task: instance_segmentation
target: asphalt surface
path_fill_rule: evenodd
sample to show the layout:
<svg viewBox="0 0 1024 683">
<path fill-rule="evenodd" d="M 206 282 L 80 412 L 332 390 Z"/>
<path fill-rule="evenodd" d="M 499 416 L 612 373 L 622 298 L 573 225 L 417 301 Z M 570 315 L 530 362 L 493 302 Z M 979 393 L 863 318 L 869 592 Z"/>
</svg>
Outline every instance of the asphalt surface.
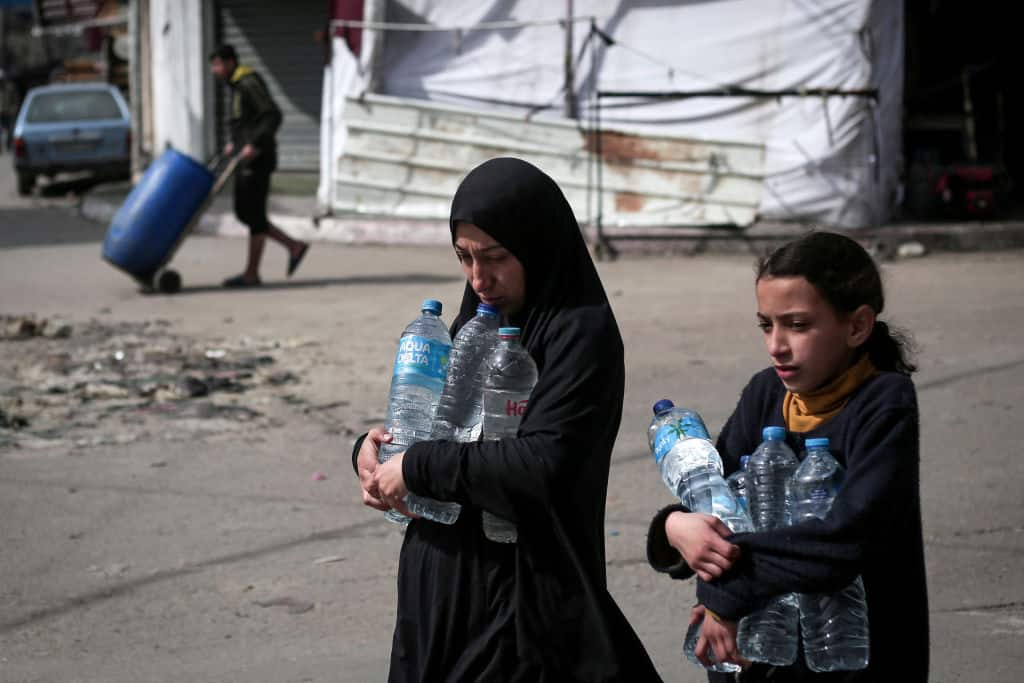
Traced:
<svg viewBox="0 0 1024 683">
<path fill-rule="evenodd" d="M 132 280 L 99 258 L 104 227 L 79 218 L 76 200 L 54 189 L 47 197 L 17 198 L 7 158 L 0 158 L 0 315 L 28 314 L 69 320 L 79 331 L 92 320 L 110 326 L 162 321 L 169 334 L 205 349 L 255 339 L 273 345 L 277 367 L 295 372 L 299 382 L 252 398 L 248 393 L 217 400 L 251 402 L 263 416 L 255 423 L 174 422 L 119 445 L 116 437 L 129 423 L 116 408 L 92 428 L 113 437 L 76 445 L 0 446 L 0 682 L 98 681 L 369 681 L 386 679 L 400 532 L 361 504 L 348 458 L 353 435 L 382 420 L 395 338 L 424 296 L 437 297 L 454 310 L 463 286 L 453 254 L 446 248 L 375 247 L 317 243 L 294 278 L 286 281 L 284 251 L 268 247 L 262 290 L 226 291 L 217 286 L 243 264 L 244 240 L 198 236 L 185 242 L 174 261 L 186 288 L 177 296 L 143 295 Z M 932 628 L 932 681 L 1015 681 L 1024 663 L 1024 464 L 1020 452 L 1020 405 L 1024 404 L 1024 299 L 1024 251 L 949 253 L 885 264 L 889 320 L 913 332 L 920 348 L 917 381 L 922 419 L 922 489 Z M 598 266 L 622 329 L 628 356 L 625 412 L 614 454 L 608 498 L 606 536 L 609 587 L 667 681 L 705 680 L 679 653 L 694 586 L 653 574 L 643 557 L 647 524 L 655 511 L 670 500 L 647 454 L 644 434 L 652 401 L 666 396 L 700 410 L 712 432 L 721 427 L 749 376 L 768 363 L 754 321 L 751 256 L 708 254 L 691 258 L 625 258 Z M 42 344 L 86 344 L 77 330 L 68 340 L 0 341 L 0 378 L 24 372 Z"/>
</svg>

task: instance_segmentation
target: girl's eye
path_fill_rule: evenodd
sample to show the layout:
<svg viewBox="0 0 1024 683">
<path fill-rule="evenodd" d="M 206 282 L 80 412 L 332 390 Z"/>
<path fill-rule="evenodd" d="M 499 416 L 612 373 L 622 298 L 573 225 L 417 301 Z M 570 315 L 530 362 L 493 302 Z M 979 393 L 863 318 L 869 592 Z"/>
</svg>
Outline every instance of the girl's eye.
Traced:
<svg viewBox="0 0 1024 683">
<path fill-rule="evenodd" d="M 771 323 L 767 321 L 762 320 L 757 322 L 757 326 L 764 332 L 768 332 L 771 328 Z"/>
<path fill-rule="evenodd" d="M 801 330 L 805 329 L 809 326 L 805 321 L 799 320 L 792 320 L 790 324 L 791 329 L 797 330 Z"/>
</svg>

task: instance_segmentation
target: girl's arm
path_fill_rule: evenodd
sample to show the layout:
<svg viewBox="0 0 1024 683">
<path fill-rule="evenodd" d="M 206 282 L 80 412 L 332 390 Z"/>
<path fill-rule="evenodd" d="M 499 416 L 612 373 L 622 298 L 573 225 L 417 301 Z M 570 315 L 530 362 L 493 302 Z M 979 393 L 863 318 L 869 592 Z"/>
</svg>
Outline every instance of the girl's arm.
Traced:
<svg viewBox="0 0 1024 683">
<path fill-rule="evenodd" d="M 712 515 L 700 513 L 690 513 L 682 503 L 664 508 L 652 521 L 648 537 L 648 561 L 655 570 L 665 573 L 676 579 L 687 579 L 695 573 L 703 580 L 709 581 L 720 576 L 729 569 L 740 554 L 740 548 L 726 540 L 733 535 L 731 530 L 720 520 Z"/>
<path fill-rule="evenodd" d="M 700 602 L 724 618 L 736 621 L 773 596 L 789 592 L 831 592 L 846 586 L 862 571 L 868 549 L 900 542 L 900 522 L 915 511 L 919 495 L 918 471 L 919 463 L 918 421 L 915 401 L 912 407 L 892 407 L 871 416 L 859 426 L 847 455 L 848 470 L 844 484 L 826 518 L 771 531 L 736 536 L 734 540 L 743 550 L 743 555 L 730 572 L 717 580 L 698 583 L 697 595 Z"/>
</svg>

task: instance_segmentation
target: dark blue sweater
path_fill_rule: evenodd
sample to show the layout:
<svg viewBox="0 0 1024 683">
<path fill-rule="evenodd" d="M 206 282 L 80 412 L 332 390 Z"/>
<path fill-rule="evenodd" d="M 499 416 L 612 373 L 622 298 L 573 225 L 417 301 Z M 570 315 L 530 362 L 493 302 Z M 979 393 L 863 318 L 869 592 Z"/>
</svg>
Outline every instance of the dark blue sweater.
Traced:
<svg viewBox="0 0 1024 683">
<path fill-rule="evenodd" d="M 787 439 L 794 452 L 802 455 L 805 438 L 829 437 L 831 452 L 847 471 L 845 481 L 826 519 L 810 521 L 775 531 L 735 535 L 732 540 L 742 548 L 741 557 L 728 573 L 709 583 L 698 580 L 697 600 L 724 618 L 736 621 L 775 595 L 790 592 L 828 592 L 840 589 L 861 574 L 866 589 L 870 626 L 870 664 L 865 671 L 836 674 L 815 674 L 805 670 L 801 655 L 795 665 L 770 673 L 761 666 L 741 676 L 741 680 L 927 681 L 929 655 L 928 614 L 919 489 L 919 421 L 915 388 L 908 376 L 884 371 L 863 383 L 838 415 L 810 432 L 788 434 Z M 720 433 L 717 443 L 727 475 L 737 469 L 740 455 L 750 453 L 759 445 L 763 426 L 784 426 L 782 407 L 786 389 L 771 368 L 756 374 L 742 393 L 738 405 Z M 679 505 L 662 510 L 652 522 L 647 549 L 652 566 L 677 578 L 687 578 L 693 574 L 665 539 L 664 518 Z"/>
</svg>

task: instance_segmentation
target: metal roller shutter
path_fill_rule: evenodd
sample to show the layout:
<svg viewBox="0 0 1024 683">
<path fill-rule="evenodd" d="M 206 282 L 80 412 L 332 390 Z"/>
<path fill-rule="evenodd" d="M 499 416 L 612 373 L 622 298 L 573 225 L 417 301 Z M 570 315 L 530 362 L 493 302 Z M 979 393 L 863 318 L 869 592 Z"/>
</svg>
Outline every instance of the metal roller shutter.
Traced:
<svg viewBox="0 0 1024 683">
<path fill-rule="evenodd" d="M 314 32 L 326 27 L 328 3 L 323 0 L 290 0 L 286 3 L 255 0 L 219 0 L 221 41 L 234 46 L 239 56 L 239 62 L 255 69 L 263 76 L 284 117 L 282 125 L 277 134 L 279 165 L 280 170 L 301 171 L 317 171 L 319 167 L 320 112 L 323 68 L 323 46 L 314 40 Z M 222 88 L 222 110 L 225 141 L 230 107 L 228 88 Z"/>
</svg>

